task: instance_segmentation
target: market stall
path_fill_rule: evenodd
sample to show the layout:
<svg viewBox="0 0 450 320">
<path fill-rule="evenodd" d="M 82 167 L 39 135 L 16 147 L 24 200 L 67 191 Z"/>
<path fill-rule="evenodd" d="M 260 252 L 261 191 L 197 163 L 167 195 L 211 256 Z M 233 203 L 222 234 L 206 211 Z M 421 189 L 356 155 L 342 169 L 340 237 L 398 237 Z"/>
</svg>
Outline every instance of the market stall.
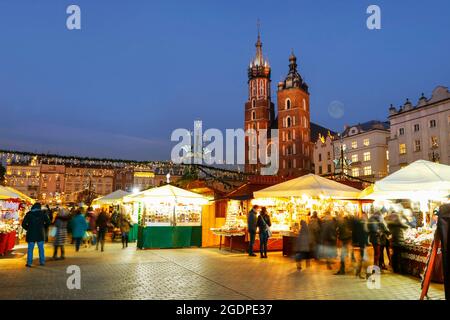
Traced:
<svg viewBox="0 0 450 320">
<path fill-rule="evenodd" d="M 18 236 L 21 231 L 20 223 L 23 218 L 24 213 L 28 205 L 34 203 L 33 199 L 14 189 L 13 188 L 0 186 L 0 255 L 4 255 L 13 249 L 16 243 Z"/>
<path fill-rule="evenodd" d="M 307 220 L 312 212 L 316 211 L 319 215 L 328 212 L 334 212 L 343 210 L 348 213 L 356 214 L 359 209 L 359 202 L 357 199 L 360 191 L 344 184 L 312 174 L 308 174 L 255 192 L 251 205 L 255 204 L 261 206 L 266 207 L 272 220 L 272 236 L 269 243 L 269 250 L 283 250 L 284 255 L 292 255 L 291 245 L 298 235 L 301 220 Z"/>
<path fill-rule="evenodd" d="M 118 212 L 130 216 L 131 220 L 131 226 L 130 231 L 128 235 L 128 242 L 134 242 L 137 240 L 138 228 L 138 223 L 137 219 L 133 219 L 132 212 L 123 206 L 123 198 L 131 194 L 130 193 L 122 190 L 117 190 L 109 194 L 98 198 L 93 200 L 91 205 L 94 210 L 98 210 L 102 209 L 108 212 Z M 120 233 L 119 228 L 115 228 L 112 232 Z"/>
<path fill-rule="evenodd" d="M 132 213 L 139 223 L 137 247 L 141 249 L 152 248 L 173 248 L 182 247 L 201 246 L 202 232 L 201 224 L 202 206 L 208 204 L 208 199 L 198 194 L 168 184 L 161 187 L 149 189 L 142 192 L 124 197 L 123 201 Z"/>
<path fill-rule="evenodd" d="M 363 191 L 361 198 L 374 200 L 373 205 L 375 210 L 400 212 L 404 221 L 412 227 L 405 232 L 405 242 L 402 248 L 401 261 L 402 273 L 420 276 L 424 270 L 427 256 L 434 236 L 436 219 L 433 215 L 434 210 L 444 203 L 449 202 L 447 197 L 450 192 L 450 166 L 444 165 L 423 160 L 419 160 L 376 182 L 372 187 Z M 442 265 L 442 257 L 439 249 L 432 278 L 436 282 L 443 282 Z"/>
</svg>

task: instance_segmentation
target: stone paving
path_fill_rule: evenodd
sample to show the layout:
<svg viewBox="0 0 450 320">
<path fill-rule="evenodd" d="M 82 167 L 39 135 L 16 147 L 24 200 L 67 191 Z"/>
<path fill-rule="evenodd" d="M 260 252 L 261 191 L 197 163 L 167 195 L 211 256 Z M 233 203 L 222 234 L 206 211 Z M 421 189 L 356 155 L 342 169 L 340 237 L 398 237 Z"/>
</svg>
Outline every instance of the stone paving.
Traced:
<svg viewBox="0 0 450 320">
<path fill-rule="evenodd" d="M 420 295 L 420 279 L 385 272 L 381 276 L 381 289 L 371 289 L 367 287 L 366 281 L 353 276 L 350 269 L 346 276 L 336 276 L 322 264 L 313 263 L 311 268 L 298 272 L 294 262 L 278 253 L 269 253 L 269 258 L 249 257 L 244 254 L 213 249 L 193 249 L 137 250 L 132 246 L 123 250 L 120 244 L 108 243 L 103 253 L 91 248 L 83 248 L 76 254 L 71 246 L 66 246 L 66 259 L 62 261 L 52 261 L 49 257 L 45 266 L 35 266 L 30 269 L 25 268 L 25 248 L 17 248 L 12 257 L 0 258 L 0 299 L 193 299 L 197 300 L 210 299 L 216 300 L 229 299 L 277 299 L 300 300 L 309 299 L 358 300 L 362 299 L 417 300 Z M 81 269 L 81 290 L 68 290 L 66 283 L 68 276 L 65 269 L 70 265 L 78 265 Z M 430 299 L 444 299 L 443 285 L 432 284 L 428 294 Z M 46 246 L 46 257 L 52 256 L 52 246 Z M 36 249 L 35 254 L 35 265 L 38 264 Z"/>
</svg>

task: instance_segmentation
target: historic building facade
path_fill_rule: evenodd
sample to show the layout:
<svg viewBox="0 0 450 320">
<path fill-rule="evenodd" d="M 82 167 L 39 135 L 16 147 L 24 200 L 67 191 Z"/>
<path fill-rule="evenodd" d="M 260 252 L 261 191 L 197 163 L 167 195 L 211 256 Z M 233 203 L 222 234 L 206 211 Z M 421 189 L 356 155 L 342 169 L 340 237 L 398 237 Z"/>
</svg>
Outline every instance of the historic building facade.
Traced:
<svg viewBox="0 0 450 320">
<path fill-rule="evenodd" d="M 415 107 L 408 99 L 404 105 L 397 109 L 391 105 L 389 112 L 389 117 L 391 128 L 391 132 L 389 142 L 389 164 L 390 172 L 394 172 L 411 163 L 419 159 L 432 161 L 450 165 L 450 93 L 447 87 L 439 86 L 434 89 L 430 99 L 428 99 L 422 94 Z"/>
<path fill-rule="evenodd" d="M 261 38 L 259 32 L 256 44 L 256 55 L 248 69 L 248 99 L 245 105 L 245 113 L 244 130 L 253 130 L 258 134 L 246 136 L 245 145 L 245 173 L 261 174 L 261 167 L 266 166 L 260 162 L 259 152 L 268 153 L 269 149 L 259 151 L 260 140 L 258 140 L 260 130 L 267 129 L 268 145 L 274 142 L 274 137 L 271 137 L 270 129 L 278 129 L 278 176 L 291 177 L 299 176 L 313 171 L 313 139 L 311 131 L 310 113 L 309 92 L 308 86 L 299 73 L 296 56 L 292 52 L 289 58 L 289 71 L 284 80 L 277 84 L 277 106 L 278 114 L 275 113 L 275 108 L 271 96 L 271 68 L 267 59 L 263 57 Z M 317 126 L 323 129 L 321 133 L 326 134 L 327 129 Z"/>
</svg>

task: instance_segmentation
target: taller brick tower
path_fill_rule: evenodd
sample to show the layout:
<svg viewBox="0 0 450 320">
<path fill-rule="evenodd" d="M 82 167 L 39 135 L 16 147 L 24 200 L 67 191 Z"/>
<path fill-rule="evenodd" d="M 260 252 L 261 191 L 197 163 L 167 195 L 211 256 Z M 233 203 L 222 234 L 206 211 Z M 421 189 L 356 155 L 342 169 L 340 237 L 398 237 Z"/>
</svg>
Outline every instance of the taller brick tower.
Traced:
<svg viewBox="0 0 450 320">
<path fill-rule="evenodd" d="M 271 125 L 275 118 L 274 104 L 271 100 L 271 69 L 268 60 L 263 57 L 261 37 L 258 27 L 258 36 L 256 44 L 256 55 L 250 63 L 248 70 L 248 99 L 245 105 L 245 119 L 244 130 L 253 129 L 258 133 L 262 129 L 268 129 L 268 140 L 270 137 L 270 133 Z M 261 165 L 257 151 L 259 148 L 250 148 L 258 145 L 259 142 L 256 137 L 252 138 L 246 137 L 245 142 L 245 172 L 249 173 L 258 174 L 261 172 Z M 253 164 L 250 162 L 257 162 Z"/>
<path fill-rule="evenodd" d="M 284 81 L 278 84 L 277 102 L 278 108 L 279 150 L 279 168 L 278 175 L 285 177 L 295 177 L 311 172 L 313 156 L 313 150 L 311 142 L 309 94 L 308 87 L 297 70 L 297 59 L 293 52 L 292 52 L 289 58 L 289 72 Z"/>
</svg>

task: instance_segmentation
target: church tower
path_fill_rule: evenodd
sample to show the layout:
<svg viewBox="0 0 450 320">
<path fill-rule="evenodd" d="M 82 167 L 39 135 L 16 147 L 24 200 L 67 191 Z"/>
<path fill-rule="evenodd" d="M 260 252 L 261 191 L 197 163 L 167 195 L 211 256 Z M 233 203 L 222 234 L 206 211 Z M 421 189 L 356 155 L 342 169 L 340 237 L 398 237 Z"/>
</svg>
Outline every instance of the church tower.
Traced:
<svg viewBox="0 0 450 320">
<path fill-rule="evenodd" d="M 257 134 L 260 129 L 268 129 L 267 135 L 269 140 L 271 126 L 275 116 L 274 105 L 271 99 L 271 69 L 267 58 L 263 57 L 261 37 L 258 25 L 258 35 L 256 45 L 256 54 L 250 63 L 248 70 L 248 99 L 245 105 L 245 117 L 244 130 L 254 129 Z M 257 137 L 246 137 L 245 142 L 245 173 L 259 174 L 261 171 L 261 165 L 257 151 L 258 142 Z"/>
<path fill-rule="evenodd" d="M 311 141 L 309 94 L 308 87 L 297 70 L 297 59 L 293 52 L 292 52 L 289 58 L 289 72 L 284 81 L 278 84 L 277 102 L 278 110 L 279 148 L 279 168 L 278 175 L 285 177 L 296 177 L 311 172 L 313 152 Z"/>
</svg>

